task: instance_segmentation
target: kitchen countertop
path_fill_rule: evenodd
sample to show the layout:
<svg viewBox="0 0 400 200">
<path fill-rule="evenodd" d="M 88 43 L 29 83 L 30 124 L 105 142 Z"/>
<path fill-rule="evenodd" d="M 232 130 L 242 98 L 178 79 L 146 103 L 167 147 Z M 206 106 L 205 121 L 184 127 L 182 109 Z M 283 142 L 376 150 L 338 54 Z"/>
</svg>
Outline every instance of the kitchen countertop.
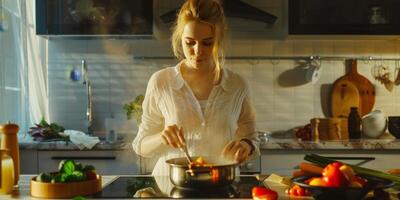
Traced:
<svg viewBox="0 0 400 200">
<path fill-rule="evenodd" d="M 13 194 L 5 195 L 0 195 L 0 199 L 21 199 L 34 200 L 41 199 L 39 198 L 35 198 L 30 196 L 30 183 L 29 185 L 30 179 L 35 175 L 21 175 L 20 177 L 19 188 L 15 189 L 12 193 Z M 284 192 L 287 187 L 286 186 L 276 185 L 272 185 L 268 184 L 271 188 L 278 192 L 279 196 L 279 200 L 289 200 L 294 198 L 287 195 Z M 103 188 L 110 183 L 118 178 L 120 176 L 114 175 L 116 176 L 102 176 L 102 184 Z M 388 191 L 389 193 L 390 191 L 392 199 L 398 199 L 396 194 L 399 193 L 393 189 L 389 189 Z M 314 199 L 310 197 L 302 197 L 304 198 L 300 198 L 303 200 Z M 142 174 L 138 176 L 143 177 Z"/>
<path fill-rule="evenodd" d="M 266 137 L 261 137 L 261 142 L 260 149 L 265 150 L 328 150 L 400 150 L 400 141 L 389 135 L 387 135 L 379 139 L 371 139 L 349 140 L 325 141 L 303 141 L 296 138 L 290 138 Z"/>
<path fill-rule="evenodd" d="M 35 200 L 39 200 L 40 198 L 31 197 L 30 194 L 30 180 L 34 175 L 21 175 L 20 177 L 19 188 L 13 190 L 12 194 L 6 195 L 0 195 L 0 199 L 20 199 Z M 102 176 L 102 184 L 103 188 L 119 177 L 118 175 L 114 176 Z M 137 176 L 128 176 L 131 177 L 144 177 L 143 175 L 139 175 Z M 290 199 L 288 198 L 282 198 L 285 199 Z M 159 197 L 156 199 L 160 199 Z M 105 199 L 107 198 L 103 198 L 101 199 Z M 146 198 L 144 199 L 148 199 L 150 198 Z M 240 198 L 236 198 L 234 199 L 238 199 Z M 92 198 L 87 198 L 90 199 Z"/>
<path fill-rule="evenodd" d="M 26 138 L 19 138 L 19 145 L 20 149 L 25 150 L 75 150 L 79 150 L 78 146 L 69 141 L 34 141 L 30 138 L 24 139 Z M 119 139 L 117 142 L 111 143 L 101 139 L 99 143 L 94 146 L 91 150 L 121 150 L 130 149 L 132 148 L 131 144 L 132 140 L 126 139 Z M 89 149 L 84 149 L 87 150 Z"/>
<path fill-rule="evenodd" d="M 267 136 L 269 137 L 261 137 L 260 149 L 265 150 L 337 150 L 400 150 L 400 141 L 390 136 L 386 136 L 379 139 L 364 139 L 358 140 L 336 141 L 303 141 L 296 138 L 274 137 Z M 19 143 L 20 149 L 45 150 L 80 150 L 77 146 L 71 142 L 61 141 L 50 141 L 42 142 L 34 141 L 31 139 L 20 138 Z M 127 138 L 123 138 L 114 143 L 110 143 L 104 140 L 94 146 L 91 150 L 123 150 L 132 148 L 131 143 L 133 139 Z"/>
</svg>

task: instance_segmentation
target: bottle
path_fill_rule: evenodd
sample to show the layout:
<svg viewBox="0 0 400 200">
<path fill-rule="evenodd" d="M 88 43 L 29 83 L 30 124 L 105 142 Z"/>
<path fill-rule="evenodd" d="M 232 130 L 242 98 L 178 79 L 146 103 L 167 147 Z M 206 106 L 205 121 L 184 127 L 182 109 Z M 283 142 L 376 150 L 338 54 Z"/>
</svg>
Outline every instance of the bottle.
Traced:
<svg viewBox="0 0 400 200">
<path fill-rule="evenodd" d="M 107 118 L 105 119 L 106 135 L 106 141 L 109 143 L 113 143 L 117 142 L 118 136 L 116 128 L 117 122 L 113 115 L 111 118 Z"/>
<path fill-rule="evenodd" d="M 1 143 L 1 149 L 8 149 L 10 150 L 10 154 L 12 158 L 14 165 L 14 185 L 18 185 L 20 171 L 19 158 L 19 146 L 18 141 L 17 134 L 19 130 L 19 126 L 15 124 L 8 123 L 3 126 L 1 130 L 3 131 Z"/>
<path fill-rule="evenodd" d="M 351 107 L 351 109 L 350 113 L 348 117 L 348 126 L 349 138 L 352 139 L 360 139 L 361 137 L 361 118 L 359 114 L 358 113 L 358 108 L 356 107 Z"/>
<path fill-rule="evenodd" d="M 0 195 L 4 194 L 8 194 L 12 192 L 14 184 L 14 167 L 13 160 L 9 153 L 11 152 L 7 149 L 0 149 L 0 159 L 1 157 L 0 164 Z"/>
</svg>

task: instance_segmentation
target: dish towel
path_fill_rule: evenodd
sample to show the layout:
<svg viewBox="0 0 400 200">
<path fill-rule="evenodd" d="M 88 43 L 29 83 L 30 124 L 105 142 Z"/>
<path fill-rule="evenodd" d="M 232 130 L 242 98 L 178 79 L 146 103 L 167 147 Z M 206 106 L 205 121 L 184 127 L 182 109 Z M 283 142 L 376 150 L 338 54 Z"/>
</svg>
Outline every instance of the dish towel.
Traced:
<svg viewBox="0 0 400 200">
<path fill-rule="evenodd" d="M 94 136 L 90 136 L 86 134 L 83 132 L 75 130 L 65 130 L 62 134 L 66 136 L 69 136 L 70 141 L 74 144 L 81 150 L 85 148 L 92 149 L 96 144 L 100 142 L 100 141 L 99 137 Z"/>
</svg>

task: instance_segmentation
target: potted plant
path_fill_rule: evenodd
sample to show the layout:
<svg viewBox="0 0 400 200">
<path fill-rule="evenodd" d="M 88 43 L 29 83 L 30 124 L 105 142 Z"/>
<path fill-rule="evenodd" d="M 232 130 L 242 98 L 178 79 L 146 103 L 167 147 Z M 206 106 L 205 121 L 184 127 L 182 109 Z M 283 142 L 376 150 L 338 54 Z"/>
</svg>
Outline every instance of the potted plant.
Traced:
<svg viewBox="0 0 400 200">
<path fill-rule="evenodd" d="M 132 114 L 135 119 L 136 119 L 138 126 L 141 122 L 141 119 L 143 111 L 142 108 L 142 104 L 144 99 L 144 95 L 140 94 L 132 101 L 128 103 L 123 105 L 123 109 L 126 111 L 126 115 L 128 120 L 132 118 Z"/>
</svg>

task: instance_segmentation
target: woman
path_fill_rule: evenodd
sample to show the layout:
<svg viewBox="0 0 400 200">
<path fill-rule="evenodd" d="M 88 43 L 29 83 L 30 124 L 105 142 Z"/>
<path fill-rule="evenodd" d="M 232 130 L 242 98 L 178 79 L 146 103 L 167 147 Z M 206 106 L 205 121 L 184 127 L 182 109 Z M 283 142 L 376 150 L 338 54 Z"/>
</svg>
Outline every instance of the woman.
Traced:
<svg viewBox="0 0 400 200">
<path fill-rule="evenodd" d="M 133 142 L 133 148 L 137 154 L 146 157 L 159 157 L 152 175 L 169 175 L 169 169 L 165 161 L 171 158 L 182 157 L 185 155 L 178 149 L 186 145 L 191 156 L 210 156 L 221 155 L 226 159 L 233 160 L 239 163 L 259 154 L 257 136 L 255 132 L 255 112 L 250 100 L 249 88 L 240 76 L 222 67 L 223 61 L 223 51 L 221 47 L 224 38 L 225 20 L 222 7 L 216 0 L 188 0 L 181 8 L 177 18 L 172 37 L 172 45 L 175 56 L 182 61 L 175 66 L 163 69 L 153 74 L 149 81 L 143 105 L 143 114 L 138 133 Z"/>
</svg>

